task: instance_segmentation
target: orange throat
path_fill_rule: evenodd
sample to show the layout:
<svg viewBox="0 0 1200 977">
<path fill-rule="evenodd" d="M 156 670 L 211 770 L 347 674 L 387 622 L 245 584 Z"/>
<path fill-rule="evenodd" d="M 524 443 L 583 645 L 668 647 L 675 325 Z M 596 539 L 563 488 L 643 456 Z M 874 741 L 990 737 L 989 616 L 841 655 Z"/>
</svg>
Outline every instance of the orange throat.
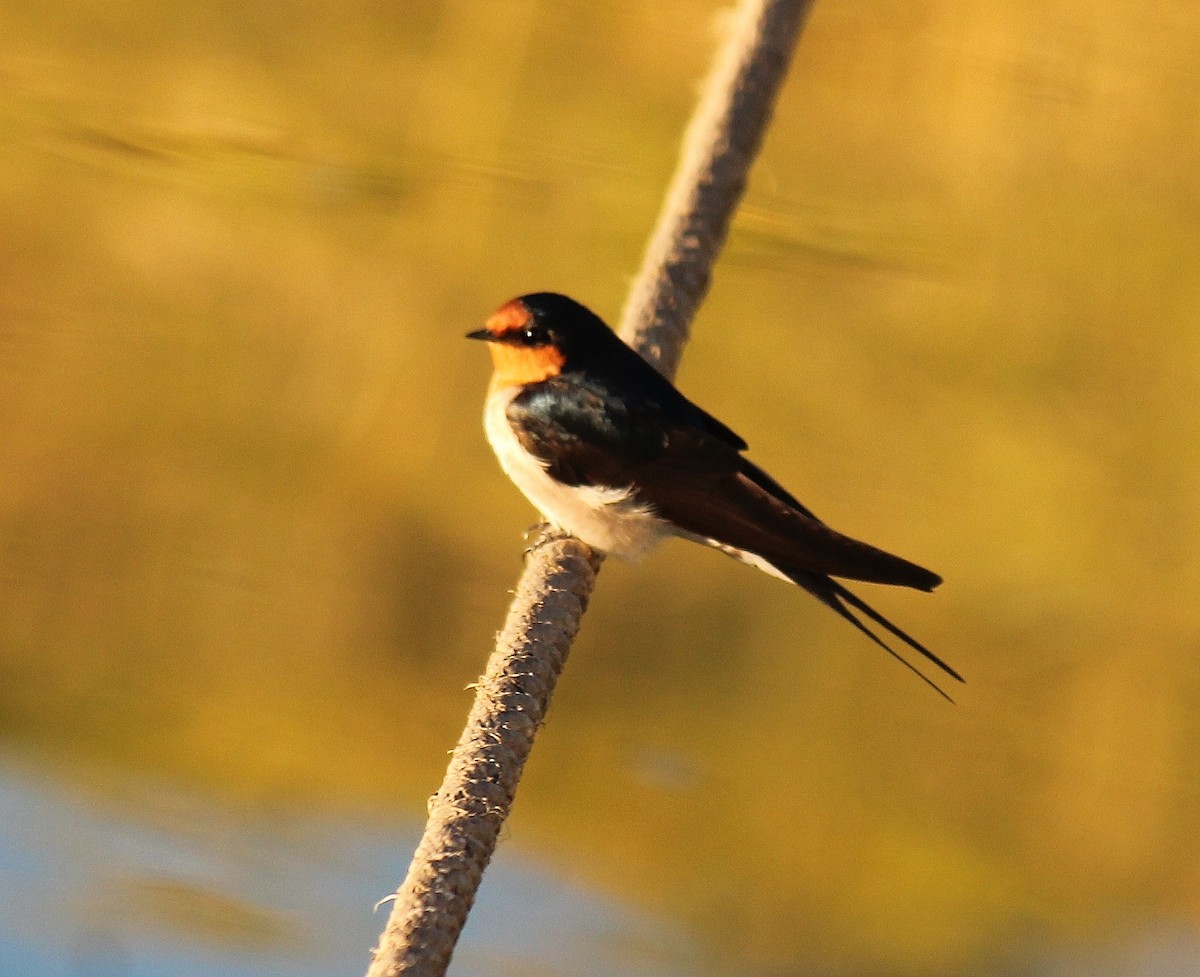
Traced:
<svg viewBox="0 0 1200 977">
<path fill-rule="evenodd" d="M 492 388 L 524 385 L 539 382 L 559 374 L 565 362 L 562 352 L 551 346 L 531 348 L 500 343 L 490 343 L 489 347 L 494 367 Z"/>
</svg>

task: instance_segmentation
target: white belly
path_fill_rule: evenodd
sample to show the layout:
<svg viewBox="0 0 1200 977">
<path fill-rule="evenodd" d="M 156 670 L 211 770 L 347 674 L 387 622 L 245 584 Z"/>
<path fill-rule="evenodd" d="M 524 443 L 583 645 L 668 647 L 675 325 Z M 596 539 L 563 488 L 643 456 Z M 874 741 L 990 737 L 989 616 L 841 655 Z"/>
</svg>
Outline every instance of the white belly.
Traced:
<svg viewBox="0 0 1200 977">
<path fill-rule="evenodd" d="M 549 522 L 579 538 L 593 548 L 627 560 L 638 560 L 671 533 L 667 524 L 644 505 L 630 499 L 630 488 L 603 488 L 563 485 L 549 476 L 542 464 L 521 446 L 505 414 L 506 408 L 520 389 L 514 387 L 490 392 L 485 408 L 485 429 L 487 437 L 505 473 Z"/>
</svg>

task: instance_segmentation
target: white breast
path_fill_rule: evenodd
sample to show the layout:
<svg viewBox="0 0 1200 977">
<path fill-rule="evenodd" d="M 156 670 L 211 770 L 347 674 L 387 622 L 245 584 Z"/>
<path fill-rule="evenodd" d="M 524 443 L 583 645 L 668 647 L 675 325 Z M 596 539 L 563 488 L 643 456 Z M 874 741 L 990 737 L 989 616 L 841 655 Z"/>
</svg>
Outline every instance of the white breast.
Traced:
<svg viewBox="0 0 1200 977">
<path fill-rule="evenodd" d="M 638 560 L 671 533 L 668 525 L 646 506 L 630 499 L 630 488 L 603 488 L 564 485 L 549 476 L 543 464 L 521 446 L 506 416 L 507 407 L 520 388 L 511 387 L 490 390 L 485 407 L 485 432 L 503 470 L 548 521 L 574 535 L 595 549 L 629 560 Z"/>
</svg>

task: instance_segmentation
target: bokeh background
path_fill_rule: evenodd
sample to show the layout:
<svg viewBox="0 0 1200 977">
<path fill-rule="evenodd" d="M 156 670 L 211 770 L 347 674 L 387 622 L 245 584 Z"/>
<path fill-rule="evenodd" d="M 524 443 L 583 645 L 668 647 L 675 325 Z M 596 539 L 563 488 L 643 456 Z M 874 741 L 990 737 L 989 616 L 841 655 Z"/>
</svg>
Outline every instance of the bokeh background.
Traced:
<svg viewBox="0 0 1200 977">
<path fill-rule="evenodd" d="M 678 378 L 685 391 L 747 437 L 754 457 L 832 524 L 938 569 L 948 581 L 936 595 L 861 590 L 968 676 L 951 707 L 803 594 L 718 556 L 672 543 L 637 568 L 608 563 L 455 964 L 455 974 L 1163 977 L 1200 972 L 1200 412 L 1200 10 L 1192 0 L 1000 0 L 984 3 L 819 0 Z M 126 4 L 0 2 L 0 970 L 4 975 L 360 974 L 384 917 L 371 907 L 398 882 L 504 611 L 532 511 L 499 473 L 479 430 L 488 359 L 462 335 L 509 296 L 541 288 L 570 292 L 613 320 L 637 265 L 714 42 L 719 3 L 571 0 Z"/>
</svg>

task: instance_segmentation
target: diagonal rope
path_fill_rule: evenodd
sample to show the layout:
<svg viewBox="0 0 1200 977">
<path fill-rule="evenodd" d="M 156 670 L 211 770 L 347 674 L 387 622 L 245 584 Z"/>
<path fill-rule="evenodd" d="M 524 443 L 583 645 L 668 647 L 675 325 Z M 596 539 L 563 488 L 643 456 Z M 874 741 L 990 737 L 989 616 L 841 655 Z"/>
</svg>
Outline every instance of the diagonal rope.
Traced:
<svg viewBox="0 0 1200 977">
<path fill-rule="evenodd" d="M 368 977 L 440 977 L 444 974 L 511 805 L 525 763 L 593 588 L 601 557 L 573 537 L 553 533 L 532 548 L 470 714 L 439 791 L 430 800 L 428 822 L 368 970 Z M 811 0 L 743 0 L 729 18 L 726 35 L 685 136 L 681 159 L 621 319 L 620 334 L 669 377 L 675 373 L 692 318 L 708 289 L 712 271 L 760 145 Z"/>
</svg>

